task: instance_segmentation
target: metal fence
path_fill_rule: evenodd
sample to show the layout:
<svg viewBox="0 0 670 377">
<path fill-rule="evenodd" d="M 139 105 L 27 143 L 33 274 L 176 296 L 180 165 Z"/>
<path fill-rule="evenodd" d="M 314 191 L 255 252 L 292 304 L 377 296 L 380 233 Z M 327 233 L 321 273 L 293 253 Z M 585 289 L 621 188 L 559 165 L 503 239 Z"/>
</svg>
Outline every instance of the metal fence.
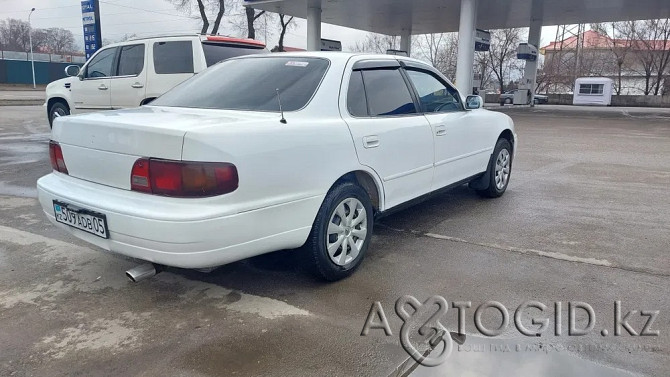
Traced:
<svg viewBox="0 0 670 377">
<path fill-rule="evenodd" d="M 33 53 L 36 84 L 46 84 L 59 79 L 65 77 L 64 67 L 72 64 L 81 65 L 86 62 L 84 56 Z M 32 84 L 32 66 L 30 58 L 30 53 L 11 51 L 4 51 L 0 50 L 0 83 L 21 84 Z"/>
<path fill-rule="evenodd" d="M 86 59 L 83 55 L 67 55 L 53 54 L 37 53 L 33 53 L 33 58 L 35 62 L 39 61 L 44 62 L 72 63 L 81 64 L 85 63 Z M 31 60 L 29 52 L 7 51 L 0 50 L 0 59 L 5 60 L 22 60 L 27 61 Z"/>
</svg>

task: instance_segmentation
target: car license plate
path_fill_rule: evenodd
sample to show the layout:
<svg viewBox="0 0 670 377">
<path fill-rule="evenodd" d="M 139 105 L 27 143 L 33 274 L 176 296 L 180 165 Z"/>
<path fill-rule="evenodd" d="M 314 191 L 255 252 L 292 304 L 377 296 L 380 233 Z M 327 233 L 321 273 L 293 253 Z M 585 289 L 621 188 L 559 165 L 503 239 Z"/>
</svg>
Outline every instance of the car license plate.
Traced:
<svg viewBox="0 0 670 377">
<path fill-rule="evenodd" d="M 106 239 L 109 238 L 108 230 L 105 215 L 100 213 L 76 207 L 72 205 L 54 200 L 53 204 L 56 221 L 84 231 Z"/>
</svg>

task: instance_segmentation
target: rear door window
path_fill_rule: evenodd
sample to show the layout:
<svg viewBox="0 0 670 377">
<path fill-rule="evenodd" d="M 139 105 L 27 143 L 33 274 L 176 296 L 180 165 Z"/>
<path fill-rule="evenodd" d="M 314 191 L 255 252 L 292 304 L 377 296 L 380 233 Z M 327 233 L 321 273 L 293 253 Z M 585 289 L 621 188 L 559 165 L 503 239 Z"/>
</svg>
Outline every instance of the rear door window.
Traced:
<svg viewBox="0 0 670 377">
<path fill-rule="evenodd" d="M 153 59 L 155 72 L 158 74 L 194 73 L 193 54 L 192 41 L 168 41 L 166 42 L 155 42 L 153 45 Z"/>
<path fill-rule="evenodd" d="M 121 47 L 118 65 L 118 76 L 134 76 L 138 75 L 142 72 L 144 65 L 144 54 L 145 48 L 144 44 L 138 44 Z"/>
<path fill-rule="evenodd" d="M 265 49 L 259 46 L 258 47 L 223 43 L 219 43 L 203 42 L 202 44 L 206 62 L 208 67 L 221 61 L 234 57 L 246 55 L 265 53 Z"/>
<path fill-rule="evenodd" d="M 363 80 L 361 71 L 353 71 L 350 80 L 347 97 L 347 105 L 349 113 L 353 116 L 358 117 L 367 117 L 368 113 L 367 102 Z"/>
<path fill-rule="evenodd" d="M 416 108 L 408 88 L 399 70 L 400 69 L 385 69 L 363 70 L 362 72 L 366 95 L 367 95 L 368 108 L 370 116 L 392 116 L 416 113 Z"/>
</svg>

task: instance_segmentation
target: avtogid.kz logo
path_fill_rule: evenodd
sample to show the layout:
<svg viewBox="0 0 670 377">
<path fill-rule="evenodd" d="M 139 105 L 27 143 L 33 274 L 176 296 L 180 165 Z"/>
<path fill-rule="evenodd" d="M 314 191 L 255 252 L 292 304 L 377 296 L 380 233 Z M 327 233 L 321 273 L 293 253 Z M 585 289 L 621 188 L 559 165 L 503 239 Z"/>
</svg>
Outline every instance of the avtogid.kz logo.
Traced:
<svg viewBox="0 0 670 377">
<path fill-rule="evenodd" d="M 454 348 L 453 341 L 461 345 L 465 342 L 465 320 L 468 309 L 472 310 L 472 303 L 468 301 L 452 302 L 451 307 L 456 309 L 458 328 L 457 333 L 450 333 L 441 322 L 445 319 L 449 306 L 443 296 L 432 296 L 422 303 L 413 296 L 406 295 L 399 298 L 395 304 L 395 312 L 403 323 L 400 329 L 400 343 L 414 361 L 424 366 L 436 366 L 442 364 L 449 356 Z M 553 335 L 558 337 L 563 335 L 563 302 L 554 302 L 553 313 L 547 314 L 549 306 L 537 301 L 527 301 L 518 306 L 511 315 L 504 305 L 496 301 L 487 301 L 474 308 L 473 320 L 475 329 L 484 336 L 491 337 L 502 335 L 510 325 L 511 317 L 517 331 L 528 337 L 539 337 L 553 328 Z M 652 326 L 660 311 L 640 310 L 631 310 L 623 314 L 621 301 L 614 301 L 613 333 L 606 328 L 597 331 L 601 337 L 626 335 L 631 336 L 659 336 L 659 330 L 652 330 Z M 591 334 L 596 324 L 596 315 L 592 306 L 585 302 L 571 301 L 566 303 L 567 308 L 568 336 L 582 336 Z M 376 301 L 370 307 L 361 335 L 366 337 L 371 330 L 382 330 L 386 336 L 391 336 L 392 332 L 386 315 L 380 302 Z M 500 325 L 496 328 L 485 327 L 482 317 L 486 313 L 500 316 Z M 636 329 L 629 321 L 641 322 L 645 324 Z M 549 326 L 553 316 L 554 326 Z M 642 316 L 635 321 L 637 315 Z"/>
</svg>

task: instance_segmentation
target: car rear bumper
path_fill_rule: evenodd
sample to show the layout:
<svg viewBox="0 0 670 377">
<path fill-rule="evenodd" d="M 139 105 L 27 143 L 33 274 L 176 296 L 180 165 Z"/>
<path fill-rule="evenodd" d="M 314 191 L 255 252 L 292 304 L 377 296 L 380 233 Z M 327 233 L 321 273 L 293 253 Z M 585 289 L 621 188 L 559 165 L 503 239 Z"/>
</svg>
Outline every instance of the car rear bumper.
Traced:
<svg viewBox="0 0 670 377">
<path fill-rule="evenodd" d="M 77 179 L 58 173 L 53 173 L 39 179 L 37 183 L 38 197 L 44 212 L 51 222 L 81 239 L 109 251 L 164 265 L 186 268 L 201 268 L 217 266 L 276 250 L 301 246 L 307 238 L 315 215 L 324 196 L 312 197 L 282 204 L 238 213 L 218 216 L 210 211 L 204 215 L 197 208 L 197 204 L 191 199 L 163 198 L 105 186 Z M 110 238 L 104 239 L 61 223 L 56 222 L 53 210 L 53 199 L 104 214 L 106 215 Z"/>
</svg>

